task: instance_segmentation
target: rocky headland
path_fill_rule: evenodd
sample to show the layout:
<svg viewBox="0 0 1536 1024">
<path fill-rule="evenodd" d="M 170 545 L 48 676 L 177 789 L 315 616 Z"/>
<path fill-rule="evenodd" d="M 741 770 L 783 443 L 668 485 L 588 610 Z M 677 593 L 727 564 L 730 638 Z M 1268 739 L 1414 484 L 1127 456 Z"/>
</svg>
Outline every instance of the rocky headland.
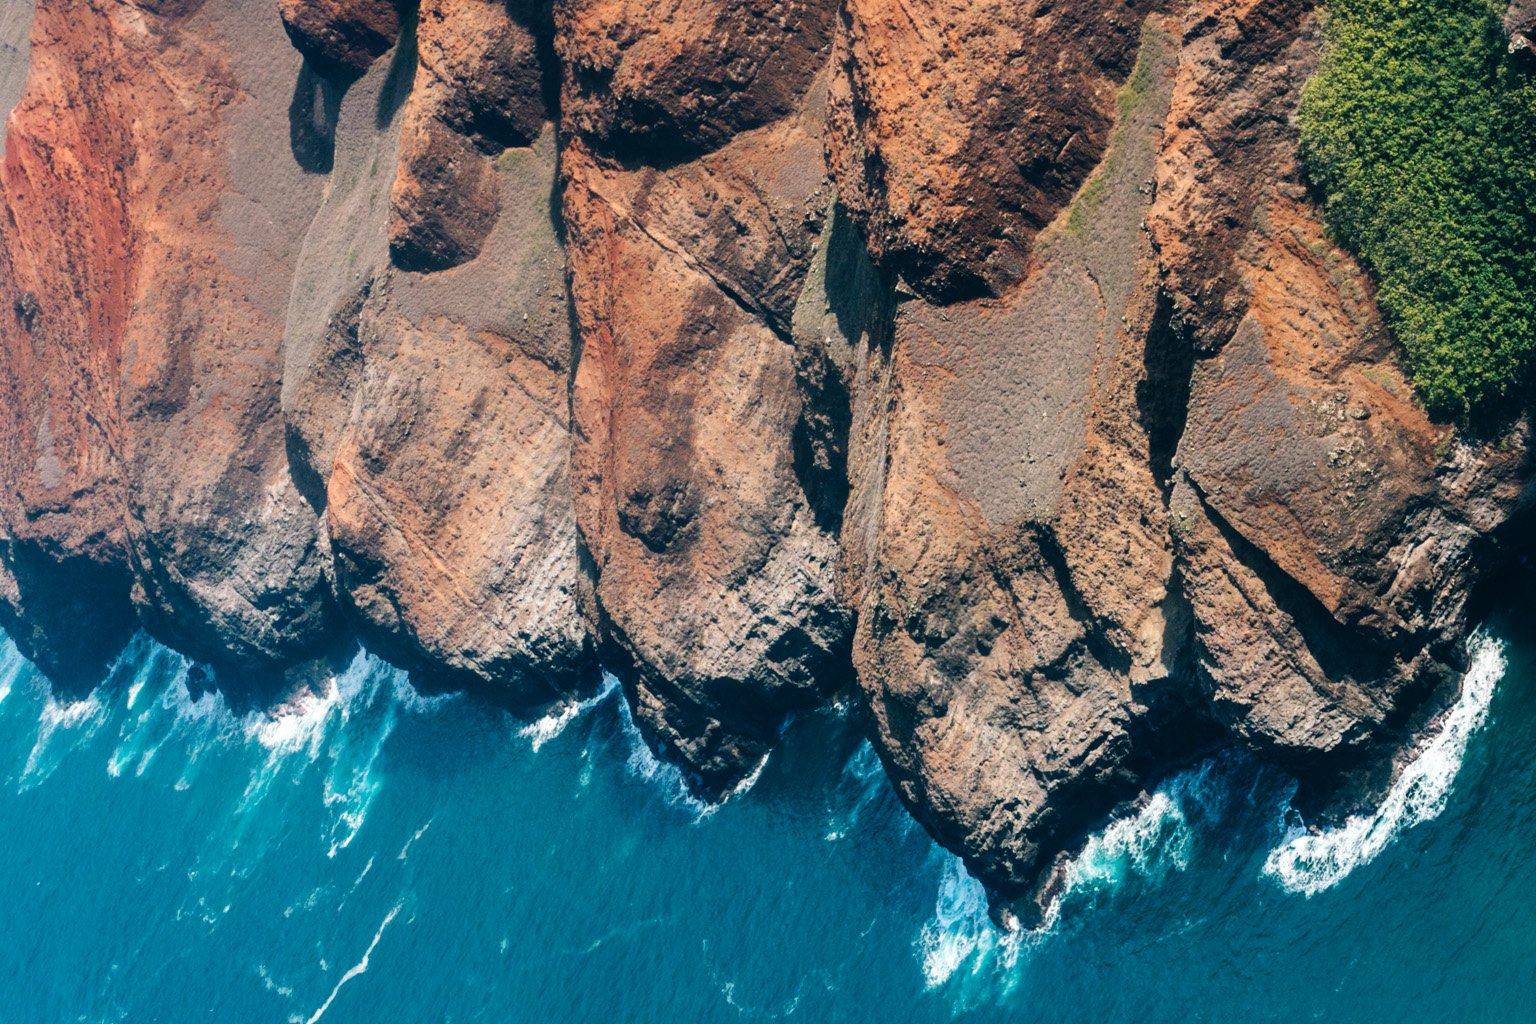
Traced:
<svg viewBox="0 0 1536 1024">
<path fill-rule="evenodd" d="M 1396 757 L 1455 695 L 1480 594 L 1525 549 L 1533 473 L 1524 419 L 1473 432 L 1425 413 L 1362 264 L 1333 242 L 1299 155 L 1296 110 L 1323 51 L 1322 13 L 1306 0 L 1000 2 L 993 0 L 42 0 L 0 12 L 0 108 L 8 105 L 0 193 L 0 624 L 61 689 L 88 689 L 138 628 L 209 666 L 214 682 L 241 701 L 279 700 L 316 679 L 358 642 L 411 671 L 420 686 L 468 690 L 524 714 L 589 693 L 613 671 L 645 737 L 709 798 L 729 793 L 770 752 L 787 717 L 850 693 L 904 804 L 1003 901 L 1031 906 L 1062 854 L 1166 774 L 1222 746 L 1240 746 L 1296 775 L 1300 810 L 1320 821 L 1366 807 L 1389 783 Z M 1507 22 L 1517 50 L 1531 19 L 1513 10 Z"/>
</svg>

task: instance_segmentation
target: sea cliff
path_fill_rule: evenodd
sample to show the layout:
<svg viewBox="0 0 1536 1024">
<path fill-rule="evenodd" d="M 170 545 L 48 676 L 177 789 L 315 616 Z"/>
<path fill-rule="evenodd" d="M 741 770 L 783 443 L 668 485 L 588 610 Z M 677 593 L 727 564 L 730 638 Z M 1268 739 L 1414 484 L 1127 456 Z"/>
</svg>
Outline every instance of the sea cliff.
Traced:
<svg viewBox="0 0 1536 1024">
<path fill-rule="evenodd" d="M 1326 48 L 1322 12 L 1304 0 L 1002 3 L 997 0 L 420 0 L 46 0 L 0 13 L 0 103 L 10 104 L 0 181 L 0 623 L 61 690 L 89 689 L 137 629 L 205 664 L 215 683 L 246 702 L 281 700 L 333 670 L 359 642 L 430 688 L 464 689 L 523 713 L 582 698 L 616 674 L 642 734 L 709 799 L 729 794 L 771 752 L 787 716 L 849 696 L 908 810 L 1002 900 L 1031 906 L 1063 855 L 1141 792 L 1221 746 L 1242 747 L 1296 775 L 1298 807 L 1318 821 L 1378 800 L 1406 747 L 1455 697 L 1480 596 L 1527 545 L 1528 433 L 1519 416 L 1479 430 L 1426 412 L 1366 267 L 1335 243 L 1300 154 L 1297 109 Z"/>
</svg>

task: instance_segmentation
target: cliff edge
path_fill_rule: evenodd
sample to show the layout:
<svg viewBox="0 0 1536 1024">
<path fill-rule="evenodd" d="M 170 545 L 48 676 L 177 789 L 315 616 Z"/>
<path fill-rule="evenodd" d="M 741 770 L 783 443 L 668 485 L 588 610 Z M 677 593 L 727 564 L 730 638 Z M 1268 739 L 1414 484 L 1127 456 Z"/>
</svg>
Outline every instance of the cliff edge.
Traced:
<svg viewBox="0 0 1536 1024">
<path fill-rule="evenodd" d="M 1328 44 L 1309 0 L 1013 4 L 990 0 L 424 0 L 420 1 L 61 0 L 0 13 L 0 109 L 7 104 L 0 197 L 0 623 L 61 688 L 89 688 L 136 628 L 204 662 L 236 697 L 266 701 L 305 685 L 359 640 L 430 686 L 467 689 L 522 713 L 583 695 L 613 671 L 645 736 L 709 798 L 727 794 L 771 751 L 786 717 L 851 691 L 905 805 L 1002 900 L 1038 896 L 1060 856 L 1157 779 L 1222 745 L 1239 745 L 1297 775 L 1301 809 L 1320 819 L 1366 807 L 1390 781 L 1395 757 L 1455 695 L 1479 589 L 1524 543 L 1532 475 L 1524 420 L 1475 435 L 1428 416 L 1401 361 L 1370 270 L 1333 242 L 1299 154 L 1296 110 Z"/>
</svg>

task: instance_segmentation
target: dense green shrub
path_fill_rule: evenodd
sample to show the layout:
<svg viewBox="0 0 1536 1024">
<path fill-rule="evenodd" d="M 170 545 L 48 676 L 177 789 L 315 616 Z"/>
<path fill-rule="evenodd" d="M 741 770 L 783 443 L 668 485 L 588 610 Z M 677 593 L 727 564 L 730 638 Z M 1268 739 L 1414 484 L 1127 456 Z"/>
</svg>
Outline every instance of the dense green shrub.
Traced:
<svg viewBox="0 0 1536 1024">
<path fill-rule="evenodd" d="M 1380 305 L 1400 343 L 1426 406 L 1434 413 L 1466 421 L 1509 412 L 1527 397 L 1536 349 L 1536 86 L 1531 73 L 1509 54 L 1496 11 L 1484 0 L 1335 0 L 1330 4 L 1323 64 L 1305 88 L 1300 114 L 1302 152 L 1307 173 L 1325 195 L 1326 220 L 1337 241 L 1357 253 L 1378 278 Z"/>
</svg>

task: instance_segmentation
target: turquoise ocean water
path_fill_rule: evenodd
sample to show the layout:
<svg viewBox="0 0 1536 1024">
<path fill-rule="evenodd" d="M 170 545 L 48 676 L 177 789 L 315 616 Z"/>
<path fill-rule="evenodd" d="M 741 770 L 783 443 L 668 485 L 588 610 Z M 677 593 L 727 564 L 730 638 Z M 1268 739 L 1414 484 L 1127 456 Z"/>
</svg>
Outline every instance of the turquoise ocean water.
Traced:
<svg viewBox="0 0 1536 1024">
<path fill-rule="evenodd" d="M 1515 1021 L 1536 1019 L 1536 647 L 1529 638 L 1478 641 L 1462 699 L 1377 817 L 1313 838 L 1285 822 L 1286 778 L 1235 756 L 1219 757 L 1166 782 L 1138 816 L 1108 827 L 1072 866 L 1069 892 L 1043 932 L 1003 937 L 987 924 L 980 889 L 907 818 L 847 717 L 832 711 L 796 721 L 751 788 L 717 809 L 694 805 L 639 742 L 615 693 L 530 726 L 461 697 L 422 699 L 390 668 L 361 655 L 327 695 L 274 717 L 233 714 L 217 696 L 189 697 L 182 659 L 142 639 L 126 650 L 108 683 L 85 701 L 58 701 L 7 641 L 0 641 L 0 1017 L 5 1022 L 413 1022 L 1050 1021 Z"/>
</svg>

